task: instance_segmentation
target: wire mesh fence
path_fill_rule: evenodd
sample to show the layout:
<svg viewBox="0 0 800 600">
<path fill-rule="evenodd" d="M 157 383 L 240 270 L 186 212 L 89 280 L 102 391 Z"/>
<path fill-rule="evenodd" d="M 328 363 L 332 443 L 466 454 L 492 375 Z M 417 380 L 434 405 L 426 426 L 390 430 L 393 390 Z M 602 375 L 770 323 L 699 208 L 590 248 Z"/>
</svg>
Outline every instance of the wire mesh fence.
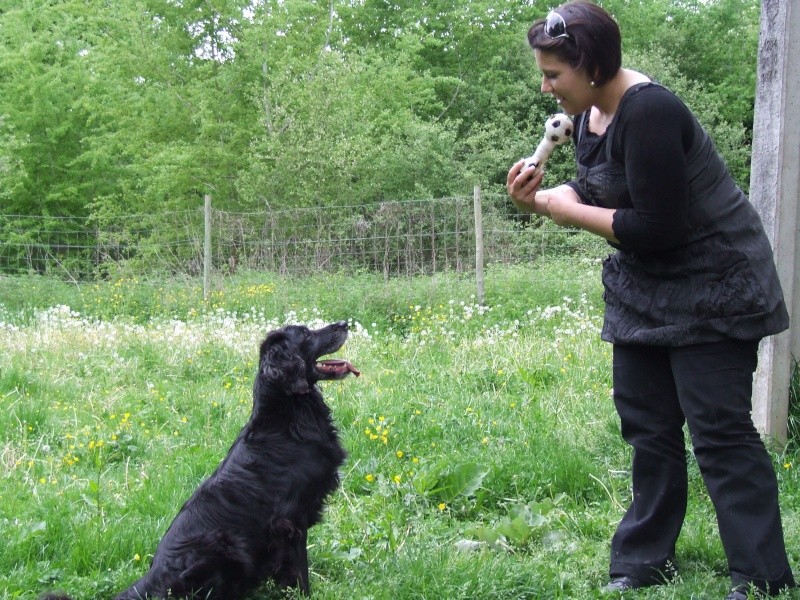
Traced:
<svg viewBox="0 0 800 600">
<path fill-rule="evenodd" d="M 301 276 L 326 271 L 366 271 L 383 273 L 386 277 L 424 275 L 445 271 L 467 273 L 475 271 L 476 248 L 481 247 L 485 264 L 509 264 L 536 260 L 549 254 L 602 255 L 604 246 L 591 236 L 555 227 L 547 220 L 521 215 L 510 203 L 506 195 L 482 195 L 481 199 L 483 233 L 476 233 L 473 196 L 468 196 L 337 207 L 300 208 L 237 213 L 211 209 L 208 221 L 202 207 L 181 212 L 120 215 L 112 218 L 64 218 L 0 214 L 0 272 L 7 274 L 43 273 L 82 281 L 112 276 L 121 272 L 200 275 L 204 268 L 204 257 L 210 256 L 212 273 L 225 276 L 243 269 Z M 205 252 L 204 239 L 210 239 L 210 254 Z M 210 223 L 210 238 L 206 238 L 206 222 Z"/>
</svg>

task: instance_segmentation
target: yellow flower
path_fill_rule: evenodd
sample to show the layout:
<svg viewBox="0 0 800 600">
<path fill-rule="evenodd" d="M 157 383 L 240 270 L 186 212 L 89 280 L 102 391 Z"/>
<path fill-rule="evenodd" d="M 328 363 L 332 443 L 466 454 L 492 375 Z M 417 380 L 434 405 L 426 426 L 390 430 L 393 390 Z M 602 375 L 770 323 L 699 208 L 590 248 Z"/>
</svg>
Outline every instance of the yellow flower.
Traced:
<svg viewBox="0 0 800 600">
<path fill-rule="evenodd" d="M 374 475 L 370 474 L 367 474 L 365 477 L 366 481 L 370 483 L 374 482 L 375 478 Z"/>
<path fill-rule="evenodd" d="M 140 555 L 137 553 L 136 553 L 133 558 L 134 561 L 140 561 L 141 559 Z"/>
<path fill-rule="evenodd" d="M 438 504 L 438 507 L 440 511 L 444 511 L 447 507 L 445 503 L 443 502 L 442 502 Z"/>
<path fill-rule="evenodd" d="M 404 454 L 403 451 L 399 450 L 396 453 L 397 458 L 403 458 Z"/>
<path fill-rule="evenodd" d="M 397 474 L 399 475 L 394 475 L 393 478 L 392 478 L 395 483 L 399 485 L 401 482 L 401 475 Z"/>
</svg>

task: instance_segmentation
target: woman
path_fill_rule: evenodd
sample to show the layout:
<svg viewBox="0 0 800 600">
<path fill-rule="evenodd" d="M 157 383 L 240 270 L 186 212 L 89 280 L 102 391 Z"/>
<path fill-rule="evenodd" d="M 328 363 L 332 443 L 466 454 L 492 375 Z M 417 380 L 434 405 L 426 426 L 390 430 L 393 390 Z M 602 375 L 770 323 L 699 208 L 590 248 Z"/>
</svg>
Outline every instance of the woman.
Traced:
<svg viewBox="0 0 800 600">
<path fill-rule="evenodd" d="M 674 571 L 675 546 L 685 516 L 687 500 L 687 469 L 683 424 L 687 423 L 696 459 L 714 506 L 734 587 L 725 600 L 744 600 L 749 590 L 773 595 L 795 583 L 785 550 L 773 464 L 751 419 L 751 392 L 759 339 L 788 328 L 788 318 L 769 243 L 756 212 L 732 179 L 709 138 L 690 111 L 676 96 L 641 73 L 621 67 L 621 39 L 618 26 L 607 12 L 590 2 L 576 1 L 562 5 L 531 27 L 527 37 L 543 76 L 541 91 L 554 97 L 564 113 L 575 115 L 577 179 L 564 185 L 541 191 L 542 174 L 518 162 L 510 169 L 506 187 L 518 209 L 548 216 L 560 225 L 581 228 L 606 239 L 617 250 L 603 264 L 606 311 L 601 338 L 613 344 L 614 401 L 621 421 L 622 436 L 633 448 L 632 472 L 633 500 L 611 540 L 610 583 L 602 590 L 615 593 L 666 582 Z"/>
</svg>

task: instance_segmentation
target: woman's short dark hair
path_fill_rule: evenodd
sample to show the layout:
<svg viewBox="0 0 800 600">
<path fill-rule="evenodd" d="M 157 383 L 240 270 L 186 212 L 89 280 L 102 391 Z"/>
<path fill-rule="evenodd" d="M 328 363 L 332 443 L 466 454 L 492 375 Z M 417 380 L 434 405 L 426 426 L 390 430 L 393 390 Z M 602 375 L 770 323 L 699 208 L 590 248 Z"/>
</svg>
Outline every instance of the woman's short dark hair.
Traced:
<svg viewBox="0 0 800 600">
<path fill-rule="evenodd" d="M 621 66 L 621 36 L 618 24 L 610 14 L 602 8 L 590 2 L 582 0 L 575 0 L 564 4 L 553 10 L 565 20 L 567 37 L 550 37 L 545 32 L 546 17 L 536 21 L 528 31 L 528 42 L 531 48 L 552 53 L 562 61 L 570 64 L 573 68 L 584 69 L 589 75 L 598 87 L 604 85 L 617 73 Z"/>
</svg>

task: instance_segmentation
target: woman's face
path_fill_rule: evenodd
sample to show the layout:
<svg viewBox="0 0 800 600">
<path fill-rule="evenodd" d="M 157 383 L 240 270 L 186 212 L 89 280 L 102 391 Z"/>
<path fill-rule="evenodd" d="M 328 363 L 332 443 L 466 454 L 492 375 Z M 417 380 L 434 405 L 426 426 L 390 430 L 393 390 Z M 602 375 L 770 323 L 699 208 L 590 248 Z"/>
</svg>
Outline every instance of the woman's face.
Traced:
<svg viewBox="0 0 800 600">
<path fill-rule="evenodd" d="M 553 96 L 563 112 L 572 115 L 580 114 L 592 106 L 595 91 L 590 85 L 590 77 L 582 70 L 577 70 L 567 63 L 562 61 L 553 53 L 536 49 L 534 51 L 536 62 L 542 74 L 541 92 Z"/>
</svg>

